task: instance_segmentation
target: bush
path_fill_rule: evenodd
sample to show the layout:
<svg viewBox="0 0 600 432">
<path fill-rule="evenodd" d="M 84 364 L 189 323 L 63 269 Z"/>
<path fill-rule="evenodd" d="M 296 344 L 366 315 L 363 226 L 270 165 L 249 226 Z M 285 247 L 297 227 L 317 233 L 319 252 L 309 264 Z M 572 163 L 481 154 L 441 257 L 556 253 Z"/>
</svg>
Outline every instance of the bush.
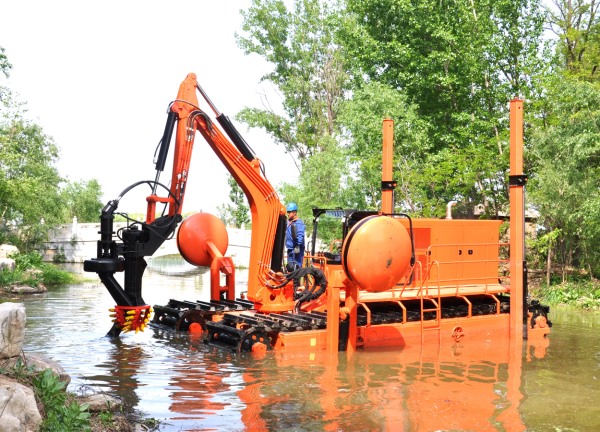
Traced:
<svg viewBox="0 0 600 432">
<path fill-rule="evenodd" d="M 64 285 L 75 282 L 76 277 L 72 274 L 53 265 L 44 263 L 41 268 L 42 272 L 41 278 L 43 283 L 48 286 L 53 286 Z"/>
<path fill-rule="evenodd" d="M 33 388 L 43 421 L 39 431 L 44 432 L 53 432 L 57 431 L 68 432 L 90 431 L 90 415 L 87 404 L 79 404 L 74 400 L 74 396 L 66 392 L 66 384 L 60 380 L 58 375 L 54 373 L 51 369 L 47 369 L 42 372 L 36 372 L 30 367 L 26 367 L 20 359 L 12 369 L 0 369 L 0 374 L 4 374 L 25 385 Z"/>
<path fill-rule="evenodd" d="M 43 405 L 45 417 L 40 430 L 42 432 L 52 432 L 60 430 L 65 432 L 86 431 L 90 431 L 90 415 L 87 404 L 81 405 L 74 401 L 68 400 L 68 394 L 65 390 L 66 384 L 60 380 L 58 376 L 49 369 L 35 376 L 32 381 L 36 396 Z"/>
<path fill-rule="evenodd" d="M 32 268 L 38 268 L 42 266 L 43 262 L 42 257 L 39 253 L 35 252 L 30 252 L 28 253 L 21 253 L 11 254 L 10 258 L 14 259 L 16 264 L 16 270 L 23 271 Z"/>
<path fill-rule="evenodd" d="M 586 281 L 568 282 L 557 285 L 543 286 L 535 290 L 535 296 L 545 303 L 552 305 L 568 305 L 582 309 L 593 310 L 600 310 L 600 281 L 587 279 Z"/>
<path fill-rule="evenodd" d="M 17 282 L 26 285 L 35 287 L 41 284 L 48 286 L 57 286 L 72 283 L 76 281 L 76 277 L 71 273 L 61 269 L 51 264 L 43 262 L 41 254 L 34 252 L 28 253 L 19 253 L 11 255 L 15 262 L 15 270 L 11 271 L 6 269 L 0 270 L 0 286 L 6 286 Z"/>
</svg>

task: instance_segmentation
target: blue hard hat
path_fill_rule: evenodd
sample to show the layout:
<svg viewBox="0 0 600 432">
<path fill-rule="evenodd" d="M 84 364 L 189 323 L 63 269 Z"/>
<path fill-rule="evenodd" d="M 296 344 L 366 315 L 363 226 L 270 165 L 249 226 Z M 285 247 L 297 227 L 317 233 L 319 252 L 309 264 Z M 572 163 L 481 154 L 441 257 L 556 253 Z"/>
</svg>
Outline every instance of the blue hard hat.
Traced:
<svg viewBox="0 0 600 432">
<path fill-rule="evenodd" d="M 287 212 L 296 211 L 298 210 L 298 207 L 296 203 L 292 202 L 291 202 L 287 204 L 286 210 Z"/>
</svg>

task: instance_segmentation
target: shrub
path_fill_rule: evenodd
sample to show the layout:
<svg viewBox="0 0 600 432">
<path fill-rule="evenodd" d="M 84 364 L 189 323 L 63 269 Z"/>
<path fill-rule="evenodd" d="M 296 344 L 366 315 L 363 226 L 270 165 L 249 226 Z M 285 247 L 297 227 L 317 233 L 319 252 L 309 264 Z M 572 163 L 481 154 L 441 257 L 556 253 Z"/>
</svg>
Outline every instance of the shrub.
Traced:
<svg viewBox="0 0 600 432">
<path fill-rule="evenodd" d="M 51 264 L 42 261 L 42 256 L 38 252 L 20 253 L 10 255 L 15 261 L 15 271 L 3 269 L 0 273 L 0 286 L 5 286 L 17 282 L 34 287 L 43 284 L 47 286 L 52 286 L 63 285 L 75 282 L 76 278 L 73 274 L 63 270 Z"/>
<path fill-rule="evenodd" d="M 568 282 L 556 285 L 543 286 L 535 290 L 534 294 L 543 302 L 553 305 L 567 305 L 576 307 L 581 309 L 600 310 L 600 282 L 588 279 L 584 281 Z"/>
</svg>

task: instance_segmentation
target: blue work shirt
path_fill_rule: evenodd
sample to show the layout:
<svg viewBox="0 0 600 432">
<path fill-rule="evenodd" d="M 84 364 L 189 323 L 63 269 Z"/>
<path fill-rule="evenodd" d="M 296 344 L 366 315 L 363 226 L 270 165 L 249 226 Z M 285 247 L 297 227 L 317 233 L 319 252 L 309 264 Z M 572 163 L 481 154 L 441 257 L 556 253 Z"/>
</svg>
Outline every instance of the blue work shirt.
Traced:
<svg viewBox="0 0 600 432">
<path fill-rule="evenodd" d="M 304 222 L 300 219 L 296 219 L 292 221 L 288 221 L 286 232 L 286 245 L 288 262 L 292 261 L 296 261 L 301 268 L 305 250 L 305 230 L 306 230 Z M 294 253 L 294 249 L 297 245 L 299 248 L 299 253 Z"/>
</svg>

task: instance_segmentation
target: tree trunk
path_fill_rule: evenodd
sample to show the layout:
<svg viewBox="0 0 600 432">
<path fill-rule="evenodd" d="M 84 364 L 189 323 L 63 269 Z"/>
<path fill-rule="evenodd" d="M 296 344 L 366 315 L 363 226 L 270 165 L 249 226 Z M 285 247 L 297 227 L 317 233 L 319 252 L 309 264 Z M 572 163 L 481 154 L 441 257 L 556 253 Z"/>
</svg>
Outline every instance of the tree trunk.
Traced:
<svg viewBox="0 0 600 432">
<path fill-rule="evenodd" d="M 546 286 L 550 286 L 551 273 L 552 257 L 551 259 L 552 251 L 552 246 L 551 241 L 548 246 L 547 260 L 546 267 Z"/>
</svg>

